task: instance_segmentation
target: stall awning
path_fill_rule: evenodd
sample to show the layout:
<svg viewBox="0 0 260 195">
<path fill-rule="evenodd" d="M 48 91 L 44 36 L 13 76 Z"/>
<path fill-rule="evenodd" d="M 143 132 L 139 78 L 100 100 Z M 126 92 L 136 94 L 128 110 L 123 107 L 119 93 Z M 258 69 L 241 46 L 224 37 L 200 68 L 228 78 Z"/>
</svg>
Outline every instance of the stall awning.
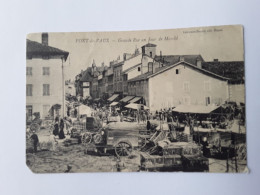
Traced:
<svg viewBox="0 0 260 195">
<path fill-rule="evenodd" d="M 142 97 L 137 97 L 133 98 L 133 99 L 128 102 L 130 103 L 134 103 L 140 100 Z"/>
<path fill-rule="evenodd" d="M 133 96 L 127 96 L 125 97 L 119 101 L 123 102 L 128 102 L 128 101 L 133 99 L 135 97 Z"/>
<path fill-rule="evenodd" d="M 187 113 L 191 113 L 206 114 L 210 113 L 218 108 L 219 108 L 219 106 L 211 105 L 207 106 L 201 105 L 180 105 L 176 107 L 172 110 L 176 112 Z"/>
<path fill-rule="evenodd" d="M 145 110 L 149 110 L 150 109 L 146 106 L 142 104 L 131 103 L 125 106 L 127 108 L 138 110 L 142 108 Z"/>
<path fill-rule="evenodd" d="M 108 101 L 112 101 L 116 99 L 119 95 L 120 94 L 115 94 L 111 96 L 108 100 Z"/>
<path fill-rule="evenodd" d="M 119 103 L 117 102 L 113 102 L 109 105 L 111 106 L 115 106 Z"/>
</svg>

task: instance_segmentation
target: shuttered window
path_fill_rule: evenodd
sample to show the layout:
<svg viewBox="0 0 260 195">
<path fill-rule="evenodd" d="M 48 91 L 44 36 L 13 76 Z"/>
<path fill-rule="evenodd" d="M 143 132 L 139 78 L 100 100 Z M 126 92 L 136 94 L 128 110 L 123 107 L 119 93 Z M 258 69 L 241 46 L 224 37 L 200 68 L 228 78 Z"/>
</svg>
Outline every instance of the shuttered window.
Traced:
<svg viewBox="0 0 260 195">
<path fill-rule="evenodd" d="M 49 96 L 50 94 L 50 85 L 48 84 L 43 84 L 43 96 Z"/>
<path fill-rule="evenodd" d="M 33 85 L 31 84 L 27 84 L 26 87 L 26 96 L 32 96 L 32 91 Z"/>
</svg>

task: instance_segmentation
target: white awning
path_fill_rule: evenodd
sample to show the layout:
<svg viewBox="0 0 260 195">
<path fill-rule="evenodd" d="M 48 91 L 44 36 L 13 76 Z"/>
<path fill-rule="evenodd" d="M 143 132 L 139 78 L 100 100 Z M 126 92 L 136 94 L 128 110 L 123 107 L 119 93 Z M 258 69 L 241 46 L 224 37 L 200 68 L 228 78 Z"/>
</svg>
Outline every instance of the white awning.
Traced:
<svg viewBox="0 0 260 195">
<path fill-rule="evenodd" d="M 142 106 L 144 110 L 148 110 L 150 109 L 146 106 L 142 104 L 139 104 L 131 103 L 127 105 L 124 107 L 137 110 L 141 109 Z"/>
<path fill-rule="evenodd" d="M 113 102 L 109 105 L 111 106 L 115 106 L 119 103 L 117 102 Z"/>
<path fill-rule="evenodd" d="M 108 101 L 112 101 L 116 99 L 119 95 L 120 94 L 115 94 L 111 96 L 108 100 Z"/>
<path fill-rule="evenodd" d="M 82 104 L 82 106 L 81 104 L 78 108 L 79 115 L 85 115 L 85 114 L 90 116 L 92 112 L 90 107 L 87 106 Z"/>
<path fill-rule="evenodd" d="M 134 103 L 140 100 L 142 97 L 137 97 L 133 98 L 133 99 L 128 102 L 130 103 Z"/>
<path fill-rule="evenodd" d="M 123 102 L 127 102 L 135 97 L 133 96 L 127 96 L 125 97 L 119 101 Z"/>
<path fill-rule="evenodd" d="M 217 109 L 218 107 L 219 109 L 219 106 L 211 105 L 206 106 L 202 105 L 180 105 L 176 107 L 172 110 L 176 112 L 187 113 L 194 113 L 203 114 L 207 114 Z"/>
</svg>

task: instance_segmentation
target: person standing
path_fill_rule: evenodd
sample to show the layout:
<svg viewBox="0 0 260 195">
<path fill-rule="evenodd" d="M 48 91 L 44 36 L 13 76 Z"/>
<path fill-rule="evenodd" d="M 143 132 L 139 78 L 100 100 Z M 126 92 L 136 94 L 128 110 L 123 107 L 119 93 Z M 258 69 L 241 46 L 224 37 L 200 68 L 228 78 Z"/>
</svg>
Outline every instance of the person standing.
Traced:
<svg viewBox="0 0 260 195">
<path fill-rule="evenodd" d="M 64 123 L 63 119 L 60 119 L 60 128 L 59 135 L 59 139 L 64 139 L 65 138 L 64 131 Z"/>
<path fill-rule="evenodd" d="M 33 142 L 33 148 L 34 146 L 33 150 L 34 148 L 34 153 L 37 153 L 37 147 L 39 143 L 38 134 L 37 136 L 36 131 L 31 132 L 33 133 L 30 138 L 31 138 L 31 139 Z"/>
<path fill-rule="evenodd" d="M 55 121 L 53 133 L 54 136 L 57 136 L 59 133 L 59 118 L 57 117 L 56 116 Z"/>
<path fill-rule="evenodd" d="M 74 112 L 74 116 L 76 119 L 77 115 L 77 109 L 75 107 Z"/>
</svg>

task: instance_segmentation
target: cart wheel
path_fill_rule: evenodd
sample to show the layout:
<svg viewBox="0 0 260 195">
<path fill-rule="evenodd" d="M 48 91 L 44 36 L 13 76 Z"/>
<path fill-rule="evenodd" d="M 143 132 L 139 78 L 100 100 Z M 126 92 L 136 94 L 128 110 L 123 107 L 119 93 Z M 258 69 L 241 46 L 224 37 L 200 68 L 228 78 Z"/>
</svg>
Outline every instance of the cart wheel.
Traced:
<svg viewBox="0 0 260 195">
<path fill-rule="evenodd" d="M 115 152 L 117 156 L 128 156 L 132 151 L 132 145 L 130 143 L 123 141 L 121 142 L 119 142 L 115 147 Z"/>
<path fill-rule="evenodd" d="M 89 132 L 84 133 L 81 137 L 81 141 L 83 144 L 87 144 L 91 143 L 92 139 L 92 134 Z"/>
<path fill-rule="evenodd" d="M 97 144 L 101 143 L 102 139 L 102 136 L 99 134 L 95 134 L 93 138 L 94 139 L 94 143 Z"/>
<path fill-rule="evenodd" d="M 40 129 L 40 125 L 36 123 L 32 123 L 30 126 L 30 130 L 33 131 L 38 131 Z"/>
</svg>

